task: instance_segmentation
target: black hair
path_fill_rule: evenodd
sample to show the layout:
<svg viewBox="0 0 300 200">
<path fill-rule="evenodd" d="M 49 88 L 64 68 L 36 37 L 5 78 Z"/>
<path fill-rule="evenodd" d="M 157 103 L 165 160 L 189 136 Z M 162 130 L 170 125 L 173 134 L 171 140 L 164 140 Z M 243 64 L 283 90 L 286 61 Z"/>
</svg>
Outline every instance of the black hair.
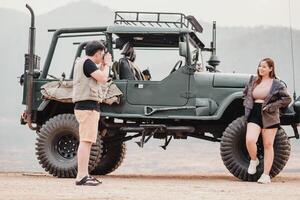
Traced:
<svg viewBox="0 0 300 200">
<path fill-rule="evenodd" d="M 127 42 L 123 47 L 123 49 L 121 53 L 122 54 L 126 57 L 128 57 L 129 60 L 133 62 L 135 61 L 136 57 L 135 51 L 133 47 L 133 44 L 129 42 Z"/>
<path fill-rule="evenodd" d="M 85 51 L 87 56 L 94 56 L 95 53 L 100 50 L 100 51 L 105 50 L 105 47 L 101 42 L 97 41 L 90 41 L 90 43 L 89 41 L 85 47 Z"/>
<path fill-rule="evenodd" d="M 141 72 L 145 75 L 147 75 L 151 77 L 149 69 L 146 69 Z"/>
</svg>

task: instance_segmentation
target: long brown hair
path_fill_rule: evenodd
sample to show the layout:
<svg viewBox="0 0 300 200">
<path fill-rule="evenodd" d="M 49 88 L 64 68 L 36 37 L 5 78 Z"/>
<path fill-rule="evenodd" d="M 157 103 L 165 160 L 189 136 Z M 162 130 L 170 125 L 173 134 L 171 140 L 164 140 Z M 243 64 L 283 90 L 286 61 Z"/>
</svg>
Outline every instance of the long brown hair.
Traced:
<svg viewBox="0 0 300 200">
<path fill-rule="evenodd" d="M 273 69 L 272 70 L 269 74 L 269 77 L 272 78 L 276 78 L 275 70 L 275 66 L 274 61 L 270 58 L 265 58 L 261 60 L 258 65 L 257 70 L 257 77 L 255 83 L 255 85 L 259 85 L 257 84 L 261 83 L 262 77 L 259 73 L 259 70 L 258 69 L 262 62 L 266 62 L 269 68 Z"/>
</svg>

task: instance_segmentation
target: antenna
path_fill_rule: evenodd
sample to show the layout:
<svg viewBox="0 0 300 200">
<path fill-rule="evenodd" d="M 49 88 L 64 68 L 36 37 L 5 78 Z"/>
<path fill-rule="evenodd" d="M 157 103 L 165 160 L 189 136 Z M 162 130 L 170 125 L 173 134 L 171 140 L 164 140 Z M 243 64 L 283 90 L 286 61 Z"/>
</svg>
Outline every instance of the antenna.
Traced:
<svg viewBox="0 0 300 200">
<path fill-rule="evenodd" d="M 291 51 L 292 66 L 293 72 L 293 90 L 294 88 L 293 97 L 295 101 L 296 99 L 296 90 L 295 86 L 296 88 L 295 77 L 295 72 L 294 57 L 294 53 L 293 38 L 292 22 L 291 11 L 291 0 L 289 0 L 289 17 L 290 31 L 290 35 Z"/>
<path fill-rule="evenodd" d="M 211 51 L 211 56 L 207 62 L 211 67 L 212 65 L 212 70 L 209 66 L 207 67 L 208 71 L 215 71 L 216 73 L 217 69 L 216 71 L 216 66 L 220 64 L 220 61 L 216 55 L 216 21 L 213 21 L 212 37 L 211 48 L 207 50 Z"/>
</svg>

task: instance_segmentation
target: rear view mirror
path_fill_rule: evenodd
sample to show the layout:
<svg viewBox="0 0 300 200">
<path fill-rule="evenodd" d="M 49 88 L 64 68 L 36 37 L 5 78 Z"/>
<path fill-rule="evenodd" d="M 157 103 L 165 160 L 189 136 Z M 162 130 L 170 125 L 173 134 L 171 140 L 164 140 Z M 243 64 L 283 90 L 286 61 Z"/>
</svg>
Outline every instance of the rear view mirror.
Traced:
<svg viewBox="0 0 300 200">
<path fill-rule="evenodd" d="M 185 57 L 187 57 L 187 46 L 186 42 L 179 42 L 179 55 Z"/>
</svg>

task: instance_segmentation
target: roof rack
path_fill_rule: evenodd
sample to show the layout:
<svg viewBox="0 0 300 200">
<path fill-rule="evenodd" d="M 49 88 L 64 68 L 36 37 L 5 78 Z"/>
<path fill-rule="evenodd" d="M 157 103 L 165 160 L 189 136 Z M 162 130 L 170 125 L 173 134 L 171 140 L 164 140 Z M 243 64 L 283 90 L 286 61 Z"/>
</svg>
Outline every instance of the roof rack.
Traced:
<svg viewBox="0 0 300 200">
<path fill-rule="evenodd" d="M 184 14 L 180 13 L 157 12 L 143 12 L 123 11 L 116 11 L 115 13 L 115 17 L 114 24 L 133 26 L 138 26 L 138 25 L 155 27 L 178 28 L 186 28 L 191 29 L 194 31 L 202 33 L 203 29 L 201 25 L 199 23 L 194 16 L 185 16 Z"/>
</svg>

